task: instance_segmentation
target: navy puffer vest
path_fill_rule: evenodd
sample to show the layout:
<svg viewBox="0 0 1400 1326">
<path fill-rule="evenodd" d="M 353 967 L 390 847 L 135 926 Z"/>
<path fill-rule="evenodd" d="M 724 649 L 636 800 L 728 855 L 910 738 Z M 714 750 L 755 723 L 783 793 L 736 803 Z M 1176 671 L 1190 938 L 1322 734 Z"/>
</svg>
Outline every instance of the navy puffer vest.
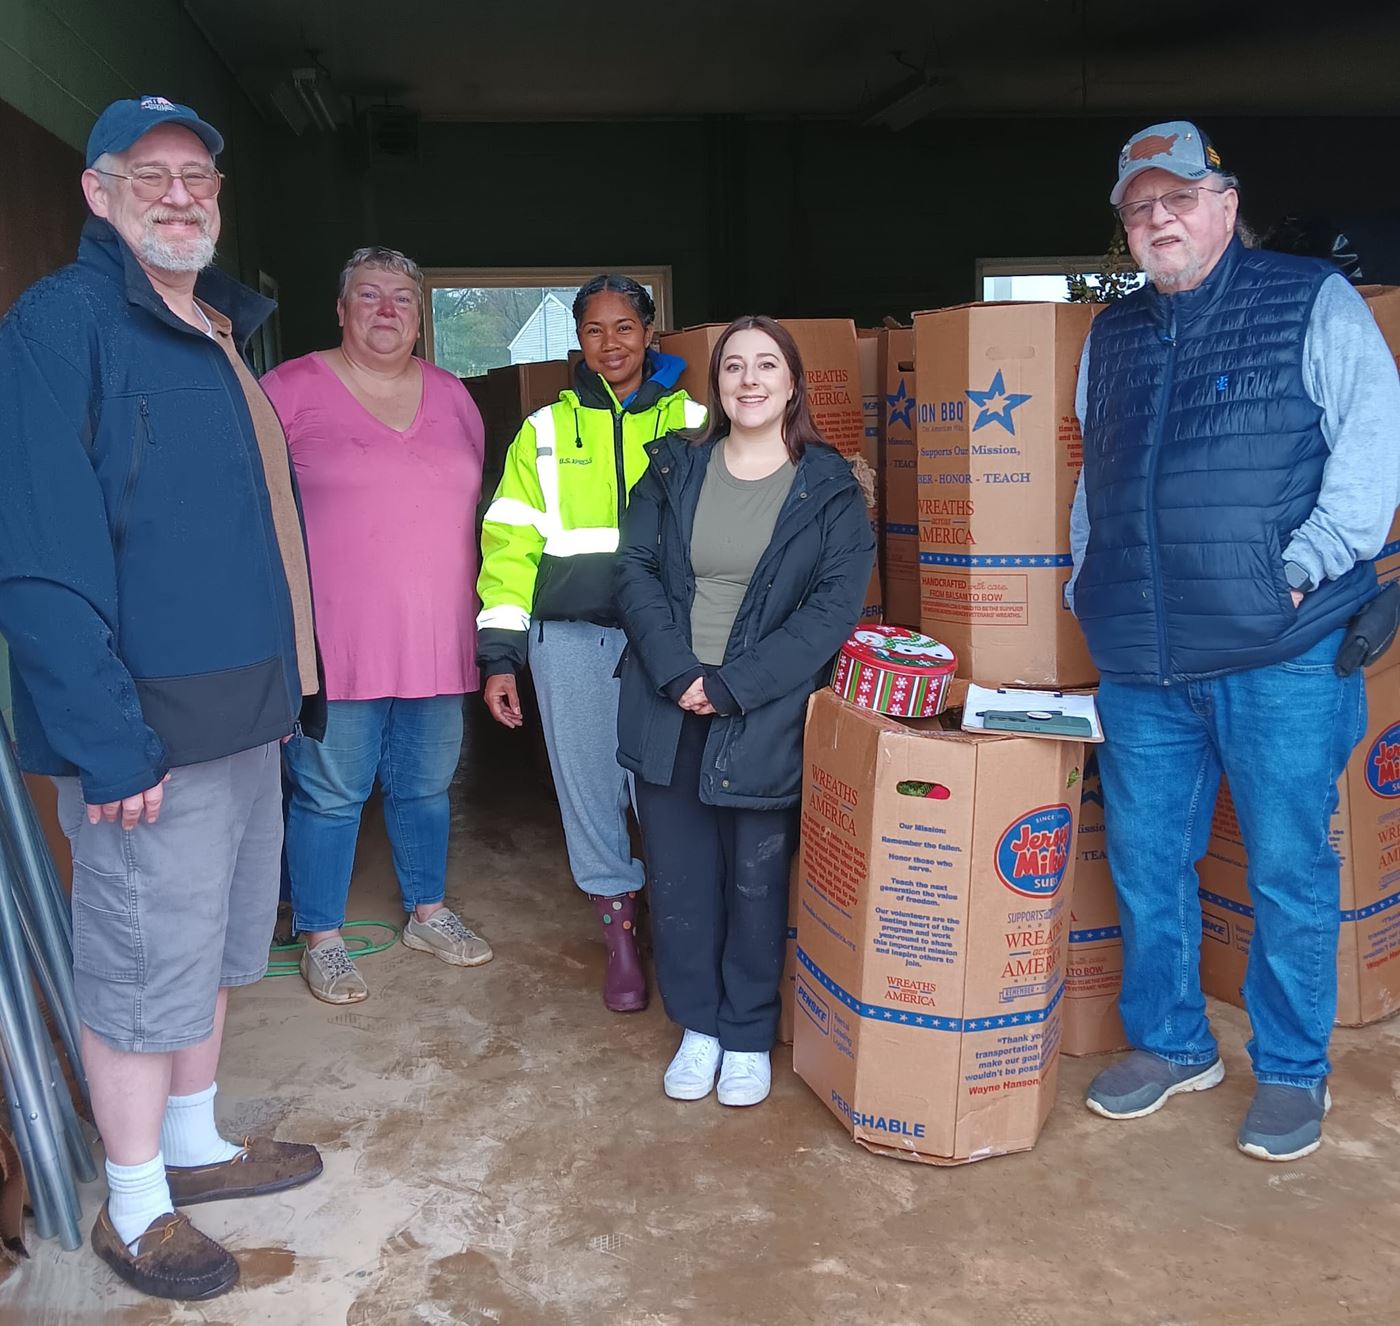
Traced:
<svg viewBox="0 0 1400 1326">
<path fill-rule="evenodd" d="M 1318 289 L 1335 269 L 1325 262 L 1245 249 L 1236 239 L 1199 288 L 1167 297 L 1150 286 L 1104 311 L 1093 323 L 1084 448 L 1090 539 L 1075 591 L 1075 608 L 1099 672 L 1116 681 L 1167 684 L 1280 662 L 1302 653 L 1349 619 L 1375 592 L 1374 564 L 1366 562 L 1305 596 L 1300 609 L 1292 607 L 1281 551 L 1317 505 L 1328 449 L 1320 424 L 1322 411 L 1306 394 L 1302 371 L 1305 334 Z"/>
</svg>

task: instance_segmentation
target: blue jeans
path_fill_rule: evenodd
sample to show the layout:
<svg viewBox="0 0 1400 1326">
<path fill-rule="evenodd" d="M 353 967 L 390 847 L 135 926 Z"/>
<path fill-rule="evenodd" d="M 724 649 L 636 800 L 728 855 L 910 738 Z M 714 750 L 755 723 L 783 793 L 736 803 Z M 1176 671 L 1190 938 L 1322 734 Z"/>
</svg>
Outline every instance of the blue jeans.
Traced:
<svg viewBox="0 0 1400 1326">
<path fill-rule="evenodd" d="M 1254 1033 L 1247 1047 L 1259 1082 L 1312 1087 L 1331 1072 L 1327 1052 L 1336 1006 L 1336 960 L 1340 914 L 1339 861 L 1329 842 L 1330 819 L 1337 805 L 1336 784 L 1365 728 L 1366 706 L 1362 675 L 1339 678 L 1332 667 L 1343 633 L 1338 630 L 1293 661 L 1166 687 L 1102 682 L 1097 696 L 1106 739 L 1098 754 L 1106 809 L 1106 844 L 1121 911 L 1125 963 L 1120 1010 L 1130 1044 L 1181 1065 L 1208 1065 L 1219 1053 L 1207 1019 L 1199 972 L 1202 926 L 1195 864 L 1205 853 L 1222 770 L 1228 779 L 1248 857 L 1248 885 L 1256 916 L 1243 993 Z"/>
<path fill-rule="evenodd" d="M 284 747 L 284 768 L 290 787 L 286 832 L 286 854 L 296 930 L 304 932 L 336 930 L 342 926 L 363 805 L 378 778 L 383 794 L 385 821 L 405 912 L 443 900 L 450 820 L 448 789 L 459 760 L 463 734 L 462 695 L 413 699 L 342 700 L 328 703 L 327 732 L 322 743 L 297 735 Z"/>
</svg>

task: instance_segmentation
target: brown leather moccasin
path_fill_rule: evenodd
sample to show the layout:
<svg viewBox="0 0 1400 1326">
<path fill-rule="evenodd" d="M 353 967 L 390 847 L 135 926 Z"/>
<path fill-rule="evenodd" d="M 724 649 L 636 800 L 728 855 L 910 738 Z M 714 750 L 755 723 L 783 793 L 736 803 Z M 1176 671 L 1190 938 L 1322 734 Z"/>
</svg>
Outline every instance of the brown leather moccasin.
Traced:
<svg viewBox="0 0 1400 1326">
<path fill-rule="evenodd" d="M 137 1253 L 131 1253 L 111 1224 L 105 1202 L 92 1229 L 91 1242 L 93 1249 L 121 1279 L 147 1295 L 174 1300 L 203 1300 L 222 1294 L 235 1285 L 239 1278 L 239 1264 L 225 1248 L 193 1227 L 186 1216 L 172 1213 L 156 1217 L 137 1241 Z"/>
<path fill-rule="evenodd" d="M 195 1167 L 167 1166 L 167 1177 L 173 1203 L 178 1206 L 221 1200 L 244 1198 L 287 1190 L 309 1182 L 321 1174 L 323 1167 L 322 1159 L 314 1146 L 270 1139 L 246 1137 L 238 1155 L 225 1162 Z"/>
</svg>

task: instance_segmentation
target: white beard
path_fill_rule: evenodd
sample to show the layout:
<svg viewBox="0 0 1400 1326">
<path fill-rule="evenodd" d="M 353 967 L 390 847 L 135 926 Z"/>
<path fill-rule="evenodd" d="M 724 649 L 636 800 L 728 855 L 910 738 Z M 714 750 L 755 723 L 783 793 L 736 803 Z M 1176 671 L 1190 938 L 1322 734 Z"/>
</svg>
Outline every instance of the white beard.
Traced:
<svg viewBox="0 0 1400 1326">
<path fill-rule="evenodd" d="M 1143 262 L 1143 269 L 1148 279 L 1158 290 L 1169 291 L 1183 285 L 1192 285 L 1202 272 L 1204 265 L 1199 259 L 1181 268 L 1161 270 L 1154 270 L 1155 264 L 1149 261 Z"/>
<path fill-rule="evenodd" d="M 154 219 L 148 218 L 143 226 L 138 255 L 146 265 L 166 272 L 198 272 L 212 264 L 215 253 L 215 242 L 208 232 L 206 219 L 200 214 L 201 233 L 197 237 L 172 244 L 158 233 Z"/>
</svg>

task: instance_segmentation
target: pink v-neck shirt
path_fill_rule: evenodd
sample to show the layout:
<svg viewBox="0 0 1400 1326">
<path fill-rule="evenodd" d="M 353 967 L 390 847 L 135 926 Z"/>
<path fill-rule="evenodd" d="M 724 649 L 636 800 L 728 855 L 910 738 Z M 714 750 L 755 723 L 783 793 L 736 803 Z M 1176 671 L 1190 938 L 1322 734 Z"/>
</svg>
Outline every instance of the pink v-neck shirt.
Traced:
<svg viewBox="0 0 1400 1326">
<path fill-rule="evenodd" d="M 417 415 L 405 431 L 397 431 L 370 415 L 320 355 L 309 354 L 273 369 L 261 381 L 281 420 L 303 500 L 317 635 L 323 657 L 327 699 L 418 698 L 475 691 L 480 683 L 475 657 L 477 553 L 474 516 L 480 494 L 484 438 L 480 411 L 458 378 L 420 359 L 423 389 Z"/>
</svg>

